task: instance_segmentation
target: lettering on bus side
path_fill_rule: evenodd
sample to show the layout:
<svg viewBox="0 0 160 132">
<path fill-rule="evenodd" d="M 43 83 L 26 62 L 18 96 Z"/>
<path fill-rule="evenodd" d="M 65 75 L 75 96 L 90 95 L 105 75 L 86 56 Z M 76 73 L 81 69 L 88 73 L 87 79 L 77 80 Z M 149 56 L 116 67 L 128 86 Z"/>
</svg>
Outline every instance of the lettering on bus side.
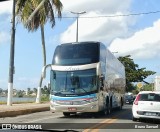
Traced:
<svg viewBox="0 0 160 132">
<path fill-rule="evenodd" d="M 80 70 L 79 67 L 70 67 L 66 68 L 67 71 L 71 71 Z"/>
</svg>

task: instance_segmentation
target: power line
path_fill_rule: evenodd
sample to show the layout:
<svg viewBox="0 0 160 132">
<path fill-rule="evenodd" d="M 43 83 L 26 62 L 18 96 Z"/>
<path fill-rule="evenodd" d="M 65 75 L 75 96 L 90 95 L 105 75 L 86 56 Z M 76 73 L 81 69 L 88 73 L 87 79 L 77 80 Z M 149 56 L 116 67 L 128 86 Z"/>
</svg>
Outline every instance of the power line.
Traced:
<svg viewBox="0 0 160 132">
<path fill-rule="evenodd" d="M 160 13 L 160 11 L 151 11 L 149 12 L 145 12 L 135 13 L 125 14 L 121 14 L 117 15 L 119 14 L 115 15 L 108 15 L 96 16 L 92 16 L 78 17 L 81 18 L 105 18 L 109 17 L 107 18 L 112 17 L 124 17 L 133 16 L 146 15 L 155 14 Z M 78 18 L 76 17 L 72 16 L 74 17 L 70 16 L 72 17 L 69 16 L 67 17 L 61 17 L 64 18 Z M 57 18 L 59 17 L 54 17 Z"/>
<path fill-rule="evenodd" d="M 0 2 L 9 1 L 7 0 L 0 0 Z"/>
</svg>

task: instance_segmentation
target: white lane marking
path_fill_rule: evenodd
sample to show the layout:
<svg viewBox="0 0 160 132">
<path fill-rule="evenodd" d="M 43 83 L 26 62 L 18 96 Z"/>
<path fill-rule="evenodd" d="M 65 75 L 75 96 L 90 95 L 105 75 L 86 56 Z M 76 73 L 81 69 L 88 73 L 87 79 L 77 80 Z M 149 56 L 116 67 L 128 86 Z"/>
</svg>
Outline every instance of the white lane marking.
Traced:
<svg viewBox="0 0 160 132">
<path fill-rule="evenodd" d="M 55 116 L 43 118 L 30 121 L 24 122 L 27 123 L 36 123 L 37 121 L 46 120 L 48 119 L 60 117 L 60 114 L 59 116 Z"/>
</svg>

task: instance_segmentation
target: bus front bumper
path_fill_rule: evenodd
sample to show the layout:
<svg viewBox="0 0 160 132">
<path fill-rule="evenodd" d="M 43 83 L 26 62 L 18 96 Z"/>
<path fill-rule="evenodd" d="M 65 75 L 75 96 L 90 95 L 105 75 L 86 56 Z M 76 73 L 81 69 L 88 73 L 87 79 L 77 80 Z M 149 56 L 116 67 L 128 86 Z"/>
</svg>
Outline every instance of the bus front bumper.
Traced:
<svg viewBox="0 0 160 132">
<path fill-rule="evenodd" d="M 63 105 L 57 104 L 53 102 L 50 103 L 50 110 L 53 112 L 98 112 L 99 111 L 98 102 L 99 101 L 94 101 L 96 102 L 86 103 L 88 104 L 76 105 Z"/>
</svg>

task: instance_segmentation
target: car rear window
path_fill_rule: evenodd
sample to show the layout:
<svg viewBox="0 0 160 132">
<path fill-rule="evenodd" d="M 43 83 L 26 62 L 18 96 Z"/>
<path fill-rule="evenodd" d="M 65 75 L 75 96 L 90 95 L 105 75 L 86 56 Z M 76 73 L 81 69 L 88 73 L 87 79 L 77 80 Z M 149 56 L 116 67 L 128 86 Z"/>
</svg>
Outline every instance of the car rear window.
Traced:
<svg viewBox="0 0 160 132">
<path fill-rule="evenodd" d="M 144 94 L 140 94 L 140 96 L 139 101 L 155 101 L 160 102 L 160 94 L 150 93 L 146 93 Z"/>
<path fill-rule="evenodd" d="M 129 95 L 127 95 L 126 94 L 125 99 L 133 99 L 133 96 Z"/>
</svg>

